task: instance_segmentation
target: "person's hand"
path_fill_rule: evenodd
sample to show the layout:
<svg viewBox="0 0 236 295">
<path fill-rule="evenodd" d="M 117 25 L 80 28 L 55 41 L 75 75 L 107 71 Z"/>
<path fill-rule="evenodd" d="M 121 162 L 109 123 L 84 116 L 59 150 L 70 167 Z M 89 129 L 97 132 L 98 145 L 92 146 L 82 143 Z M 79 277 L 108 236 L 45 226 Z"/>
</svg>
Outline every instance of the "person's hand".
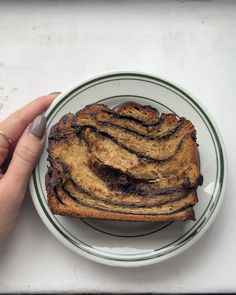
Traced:
<svg viewBox="0 0 236 295">
<path fill-rule="evenodd" d="M 59 93 L 53 93 L 46 96 L 40 97 L 28 104 L 11 115 L 2 122 L 0 124 L 0 207 L 0 241 L 2 241 L 8 234 L 14 225 L 26 191 L 28 182 L 32 171 L 37 162 L 43 148 L 45 136 L 46 118 L 41 114 L 47 109 L 58 94 Z"/>
</svg>

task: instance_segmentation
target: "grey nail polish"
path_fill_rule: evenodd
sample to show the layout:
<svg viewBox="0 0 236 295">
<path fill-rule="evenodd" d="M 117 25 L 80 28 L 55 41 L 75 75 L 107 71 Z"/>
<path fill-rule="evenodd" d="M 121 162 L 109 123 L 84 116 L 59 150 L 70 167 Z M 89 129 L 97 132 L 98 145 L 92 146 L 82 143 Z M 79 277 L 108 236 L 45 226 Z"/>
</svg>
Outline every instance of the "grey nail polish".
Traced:
<svg viewBox="0 0 236 295">
<path fill-rule="evenodd" d="M 40 115 L 36 117 L 33 122 L 31 128 L 30 132 L 35 136 L 41 139 L 43 136 L 45 132 L 46 124 L 46 117 L 42 115 Z"/>
</svg>

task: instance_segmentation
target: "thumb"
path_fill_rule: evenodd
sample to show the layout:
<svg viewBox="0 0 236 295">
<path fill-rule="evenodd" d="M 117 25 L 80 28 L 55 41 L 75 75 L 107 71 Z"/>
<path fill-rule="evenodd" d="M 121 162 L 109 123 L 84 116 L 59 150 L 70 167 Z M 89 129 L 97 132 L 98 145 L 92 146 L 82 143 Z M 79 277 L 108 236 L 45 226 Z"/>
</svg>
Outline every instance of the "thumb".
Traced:
<svg viewBox="0 0 236 295">
<path fill-rule="evenodd" d="M 42 115 L 37 116 L 31 125 L 27 127 L 17 144 L 10 164 L 6 173 L 4 176 L 4 181 L 8 182 L 13 185 L 15 191 L 24 195 L 29 179 L 33 169 L 36 164 L 41 153 L 42 149 L 44 145 L 44 136 L 46 124 L 46 118 Z"/>
</svg>

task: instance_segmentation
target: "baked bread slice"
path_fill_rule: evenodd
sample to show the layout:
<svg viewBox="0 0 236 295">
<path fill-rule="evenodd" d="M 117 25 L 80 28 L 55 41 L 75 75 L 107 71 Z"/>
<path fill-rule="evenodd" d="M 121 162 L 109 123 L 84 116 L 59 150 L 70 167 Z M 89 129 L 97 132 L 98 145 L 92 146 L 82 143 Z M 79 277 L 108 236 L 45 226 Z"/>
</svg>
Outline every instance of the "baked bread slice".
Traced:
<svg viewBox="0 0 236 295">
<path fill-rule="evenodd" d="M 54 214 L 67 215 L 90 218 L 113 220 L 148 221 L 161 221 L 194 220 L 193 206 L 197 203 L 198 199 L 196 190 L 203 180 L 199 170 L 199 161 L 195 129 L 191 122 L 183 118 L 179 119 L 173 114 L 159 114 L 154 108 L 137 104 L 132 102 L 128 102 L 111 109 L 104 105 L 93 104 L 86 107 L 74 115 L 70 113 L 64 116 L 50 131 L 49 138 L 48 159 L 50 163 L 46 177 L 46 185 L 49 207 Z"/>
</svg>

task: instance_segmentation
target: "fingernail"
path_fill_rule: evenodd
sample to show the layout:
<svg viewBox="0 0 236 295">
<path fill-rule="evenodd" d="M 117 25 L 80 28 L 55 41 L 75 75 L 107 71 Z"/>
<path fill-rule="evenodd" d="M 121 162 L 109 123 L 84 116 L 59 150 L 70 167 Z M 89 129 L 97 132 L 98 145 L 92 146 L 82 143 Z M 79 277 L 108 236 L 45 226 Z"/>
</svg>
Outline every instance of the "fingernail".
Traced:
<svg viewBox="0 0 236 295">
<path fill-rule="evenodd" d="M 52 95 L 53 94 L 58 95 L 62 93 L 60 92 L 52 92 L 47 95 Z"/>
<path fill-rule="evenodd" d="M 32 123 L 32 125 L 30 131 L 32 134 L 40 139 L 42 138 L 45 132 L 46 124 L 46 117 L 42 115 L 40 115 L 36 117 Z"/>
</svg>

